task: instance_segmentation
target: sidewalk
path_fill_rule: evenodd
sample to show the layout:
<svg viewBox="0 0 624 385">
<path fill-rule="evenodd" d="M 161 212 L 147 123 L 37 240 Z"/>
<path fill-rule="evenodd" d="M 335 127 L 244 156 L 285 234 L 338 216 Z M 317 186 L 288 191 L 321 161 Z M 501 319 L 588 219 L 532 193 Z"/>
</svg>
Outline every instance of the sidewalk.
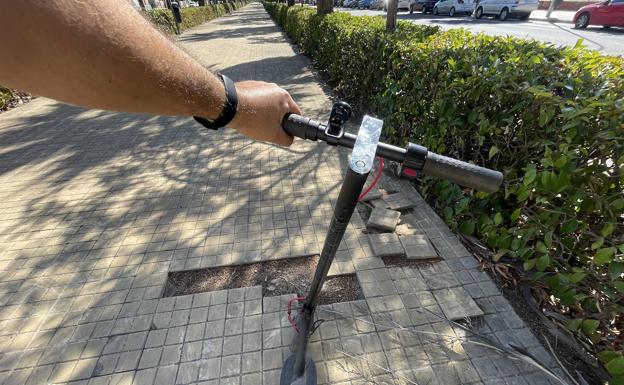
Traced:
<svg viewBox="0 0 624 385">
<path fill-rule="evenodd" d="M 208 293 L 161 298 L 168 272 L 316 254 L 320 252 L 346 163 L 346 152 L 323 144 L 299 141 L 287 149 L 248 140 L 229 130 L 208 131 L 188 119 L 145 116 L 86 110 L 41 98 L 0 116 L 0 379 L 0 384 L 144 385 L 159 384 L 276 385 L 293 331 L 283 309 L 290 296 L 264 297 L 260 286 Z M 465 248 L 409 184 L 383 177 L 380 183 L 384 189 L 403 192 L 416 209 L 402 217 L 403 226 L 426 236 L 441 258 L 430 263 L 407 267 L 386 265 L 378 255 L 390 242 L 366 235 L 364 219 L 355 214 L 330 274 L 356 273 L 365 299 L 323 307 L 318 315 L 325 320 L 313 338 L 310 351 L 317 363 L 319 383 L 340 385 L 379 384 L 552 384 L 542 373 L 473 343 L 476 339 L 433 314 L 440 314 L 457 320 L 468 319 L 471 328 L 502 343 L 522 347 L 553 368 L 553 360 Z M 258 2 L 230 15 L 210 22 L 180 36 L 181 46 L 212 69 L 222 71 L 235 80 L 253 79 L 279 83 L 290 91 L 308 116 L 326 118 L 332 102 L 305 56 L 296 54 Z"/>
</svg>

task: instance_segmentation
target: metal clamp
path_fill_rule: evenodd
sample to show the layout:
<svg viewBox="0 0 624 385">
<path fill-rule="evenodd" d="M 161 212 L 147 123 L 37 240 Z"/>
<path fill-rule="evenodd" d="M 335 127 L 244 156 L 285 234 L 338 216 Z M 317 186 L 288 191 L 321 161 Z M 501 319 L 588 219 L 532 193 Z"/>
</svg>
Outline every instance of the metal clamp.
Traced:
<svg viewBox="0 0 624 385">
<path fill-rule="evenodd" d="M 410 142 L 406 147 L 406 151 L 405 158 L 403 162 L 404 167 L 420 171 L 422 170 L 427 159 L 428 150 L 426 147 L 415 144 Z"/>
</svg>

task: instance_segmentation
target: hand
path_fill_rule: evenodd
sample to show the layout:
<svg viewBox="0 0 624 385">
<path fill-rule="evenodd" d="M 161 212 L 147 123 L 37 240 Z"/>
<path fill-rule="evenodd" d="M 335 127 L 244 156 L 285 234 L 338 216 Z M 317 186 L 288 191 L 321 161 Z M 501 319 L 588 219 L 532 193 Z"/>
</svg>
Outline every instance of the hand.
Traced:
<svg viewBox="0 0 624 385">
<path fill-rule="evenodd" d="M 285 146 L 290 146 L 293 141 L 293 137 L 286 133 L 281 126 L 284 116 L 289 113 L 302 114 L 301 110 L 291 97 L 288 92 L 273 83 L 267 83 L 259 81 L 244 81 L 236 83 L 236 87 L 238 98 L 238 108 L 235 116 L 228 126 L 238 131 L 244 135 L 257 140 L 266 141 Z"/>
</svg>

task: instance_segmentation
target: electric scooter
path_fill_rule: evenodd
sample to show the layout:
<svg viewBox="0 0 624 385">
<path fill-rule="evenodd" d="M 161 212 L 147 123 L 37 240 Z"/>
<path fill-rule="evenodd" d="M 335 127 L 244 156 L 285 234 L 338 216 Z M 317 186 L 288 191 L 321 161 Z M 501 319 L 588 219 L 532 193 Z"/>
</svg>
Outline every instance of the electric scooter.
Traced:
<svg viewBox="0 0 624 385">
<path fill-rule="evenodd" d="M 365 115 L 357 135 L 345 132 L 345 124 L 351 116 L 352 110 L 346 102 L 337 102 L 333 107 L 327 124 L 293 114 L 287 115 L 281 125 L 288 134 L 307 140 L 323 141 L 330 145 L 352 148 L 349 164 L 339 195 L 313 280 L 309 291 L 295 318 L 296 331 L 291 344 L 291 355 L 286 359 L 281 372 L 280 385 L 317 385 L 316 365 L 307 355 L 308 340 L 315 329 L 313 321 L 319 295 L 335 255 L 357 203 L 376 156 L 391 160 L 417 172 L 453 182 L 463 186 L 489 192 L 495 192 L 503 182 L 503 173 L 430 152 L 427 148 L 410 142 L 405 149 L 379 142 L 384 121 Z"/>
</svg>

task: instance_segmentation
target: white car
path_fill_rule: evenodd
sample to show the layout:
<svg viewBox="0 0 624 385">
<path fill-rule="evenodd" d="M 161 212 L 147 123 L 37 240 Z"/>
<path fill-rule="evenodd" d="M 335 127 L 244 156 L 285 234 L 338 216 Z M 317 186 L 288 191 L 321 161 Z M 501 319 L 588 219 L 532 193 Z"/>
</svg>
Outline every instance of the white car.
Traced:
<svg viewBox="0 0 624 385">
<path fill-rule="evenodd" d="M 475 17 L 479 19 L 486 15 L 497 16 L 501 20 L 505 20 L 510 16 L 519 18 L 525 20 L 529 18 L 532 11 L 538 10 L 539 0 L 481 0 L 477 2 L 475 10 Z"/>
<path fill-rule="evenodd" d="M 412 3 L 416 1 L 414 0 L 397 0 L 397 9 L 399 10 L 403 9 L 405 10 L 409 10 Z M 383 10 L 386 11 L 387 11 L 387 6 L 388 2 L 389 1 L 385 0 Z"/>
<path fill-rule="evenodd" d="M 447 14 L 452 17 L 458 14 L 464 14 L 471 15 L 474 9 L 474 4 L 473 0 L 440 0 L 434 5 L 433 12 L 434 15 Z"/>
</svg>

